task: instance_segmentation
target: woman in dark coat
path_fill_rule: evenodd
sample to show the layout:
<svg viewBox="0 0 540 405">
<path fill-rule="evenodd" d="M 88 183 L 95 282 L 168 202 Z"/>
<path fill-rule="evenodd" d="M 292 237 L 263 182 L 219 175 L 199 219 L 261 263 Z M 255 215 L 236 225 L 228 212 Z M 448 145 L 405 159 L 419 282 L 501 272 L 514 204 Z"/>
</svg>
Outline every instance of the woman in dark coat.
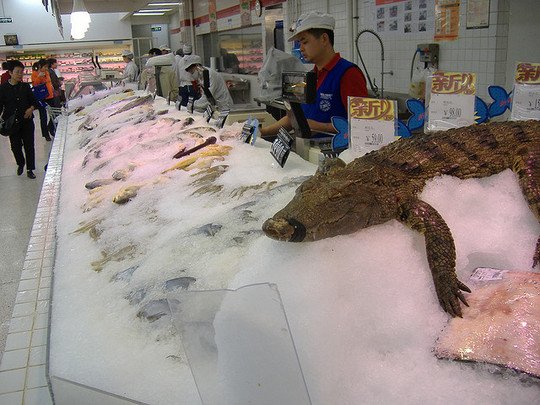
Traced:
<svg viewBox="0 0 540 405">
<path fill-rule="evenodd" d="M 17 174 L 22 175 L 26 163 L 27 176 L 32 179 L 36 178 L 34 173 L 35 167 L 34 132 L 33 111 L 39 106 L 28 83 L 22 82 L 23 77 L 24 65 L 19 61 L 13 61 L 10 67 L 10 72 L 11 76 L 8 82 L 0 85 L 0 111 L 2 111 L 2 119 L 8 123 L 10 117 L 15 116 L 12 127 L 7 131 L 2 131 L 2 134 L 9 136 L 12 151 L 18 166 Z"/>
</svg>

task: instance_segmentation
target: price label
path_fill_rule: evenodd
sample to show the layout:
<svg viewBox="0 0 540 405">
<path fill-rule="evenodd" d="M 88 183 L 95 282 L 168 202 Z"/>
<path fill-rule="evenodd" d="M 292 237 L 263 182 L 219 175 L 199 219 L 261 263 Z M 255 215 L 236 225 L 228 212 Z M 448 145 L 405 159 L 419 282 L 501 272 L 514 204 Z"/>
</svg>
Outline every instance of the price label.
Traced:
<svg viewBox="0 0 540 405">
<path fill-rule="evenodd" d="M 349 109 L 350 127 L 349 136 L 350 138 L 349 147 L 354 157 L 360 156 L 371 151 L 376 150 L 390 143 L 395 139 L 396 125 L 396 107 L 394 101 L 353 97 L 349 97 Z"/>
<path fill-rule="evenodd" d="M 208 124 L 213 115 L 214 111 L 213 107 L 210 105 L 208 105 L 203 115 Z"/>
<path fill-rule="evenodd" d="M 278 132 L 277 137 L 272 144 L 270 152 L 274 158 L 279 164 L 283 168 L 290 153 L 290 152 L 293 141 L 292 137 L 289 134 L 282 126 Z"/>
<path fill-rule="evenodd" d="M 476 75 L 472 73 L 458 72 L 449 72 L 437 71 L 430 78 L 430 83 L 428 95 L 427 119 L 425 123 L 425 127 L 426 131 L 438 131 L 471 125 L 475 123 L 474 115 L 475 111 Z"/>
<path fill-rule="evenodd" d="M 257 131 L 259 123 L 257 119 L 248 119 L 242 128 L 241 137 L 240 139 L 244 142 L 249 144 L 254 145 L 257 134 L 256 130 Z"/>
<path fill-rule="evenodd" d="M 241 140 L 246 143 L 250 143 L 251 141 L 252 136 L 255 130 L 255 129 L 251 124 L 250 122 L 246 122 L 243 127 L 242 129 L 241 136 Z"/>
<path fill-rule="evenodd" d="M 540 63 L 529 63 L 519 62 L 516 67 L 515 76 L 515 83 L 524 84 L 540 84 Z"/>
<path fill-rule="evenodd" d="M 475 96 L 466 94 L 431 94 L 428 110 L 427 130 L 434 131 L 444 130 L 471 125 L 475 123 L 474 114 L 474 109 Z"/>
<path fill-rule="evenodd" d="M 499 280 L 503 279 L 504 274 L 508 272 L 508 270 L 502 270 L 490 268 L 476 268 L 473 272 L 470 277 L 471 280 L 480 281 L 488 281 Z"/>
<path fill-rule="evenodd" d="M 540 120 L 540 85 L 538 84 L 533 85 L 527 84 L 518 84 L 516 83 L 514 87 L 511 115 L 511 120 L 524 120 L 533 119 Z"/>
<path fill-rule="evenodd" d="M 217 119 L 215 125 L 219 128 L 223 128 L 223 127 L 228 116 L 230 112 L 230 110 L 225 110 L 221 111 Z"/>
</svg>

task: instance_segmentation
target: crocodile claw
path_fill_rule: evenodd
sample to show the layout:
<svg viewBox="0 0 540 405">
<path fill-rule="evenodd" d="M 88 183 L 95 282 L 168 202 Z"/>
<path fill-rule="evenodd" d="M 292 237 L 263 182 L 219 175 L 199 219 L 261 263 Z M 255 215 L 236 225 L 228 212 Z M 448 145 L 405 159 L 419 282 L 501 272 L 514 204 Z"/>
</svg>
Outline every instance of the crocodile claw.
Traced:
<svg viewBox="0 0 540 405">
<path fill-rule="evenodd" d="M 453 318 L 457 316 L 462 317 L 462 313 L 460 304 L 460 300 L 464 305 L 469 306 L 462 291 L 471 292 L 470 288 L 460 281 L 457 278 L 453 273 L 451 278 L 447 277 L 440 277 L 436 279 L 435 284 L 437 294 L 440 304 L 444 311 L 451 315 Z"/>
</svg>

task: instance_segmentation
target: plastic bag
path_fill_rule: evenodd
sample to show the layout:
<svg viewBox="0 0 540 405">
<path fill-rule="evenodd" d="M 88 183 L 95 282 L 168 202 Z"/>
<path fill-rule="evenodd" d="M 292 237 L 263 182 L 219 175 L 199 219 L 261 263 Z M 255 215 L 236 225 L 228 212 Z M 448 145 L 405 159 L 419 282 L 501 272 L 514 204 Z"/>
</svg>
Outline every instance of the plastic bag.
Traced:
<svg viewBox="0 0 540 405">
<path fill-rule="evenodd" d="M 433 68 L 421 68 L 417 66 L 414 69 L 409 89 L 409 95 L 415 98 L 424 100 L 426 98 L 425 94 L 426 86 L 426 82 L 428 81 L 428 77 L 432 75 L 435 71 Z"/>
<path fill-rule="evenodd" d="M 33 87 L 32 90 L 36 99 L 36 100 L 40 101 L 46 99 L 49 95 L 48 90 L 46 86 L 46 84 L 40 84 Z"/>
<path fill-rule="evenodd" d="M 258 80 L 261 90 L 260 97 L 264 100 L 274 100 L 281 97 L 282 89 L 282 82 L 281 75 L 283 71 L 300 71 L 304 72 L 306 70 L 303 64 L 296 58 L 289 54 L 272 47 L 269 49 L 262 67 L 258 74 Z"/>
</svg>

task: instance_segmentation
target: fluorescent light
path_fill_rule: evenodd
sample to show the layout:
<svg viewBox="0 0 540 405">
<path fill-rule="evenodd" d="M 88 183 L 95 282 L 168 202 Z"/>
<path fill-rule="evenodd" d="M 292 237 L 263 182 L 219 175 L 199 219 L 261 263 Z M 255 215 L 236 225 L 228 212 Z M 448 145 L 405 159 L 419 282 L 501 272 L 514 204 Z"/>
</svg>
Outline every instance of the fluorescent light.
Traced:
<svg viewBox="0 0 540 405">
<path fill-rule="evenodd" d="M 131 14 L 134 16 L 161 16 L 165 14 L 163 13 L 139 13 L 138 12 Z"/>
<path fill-rule="evenodd" d="M 142 9 L 137 11 L 139 13 L 144 13 L 161 12 L 168 12 L 173 10 L 171 9 Z"/>
<path fill-rule="evenodd" d="M 160 2 L 156 3 L 150 3 L 146 6 L 154 7 L 155 6 L 159 7 L 166 6 L 178 6 L 179 4 L 179 2 Z"/>
</svg>

